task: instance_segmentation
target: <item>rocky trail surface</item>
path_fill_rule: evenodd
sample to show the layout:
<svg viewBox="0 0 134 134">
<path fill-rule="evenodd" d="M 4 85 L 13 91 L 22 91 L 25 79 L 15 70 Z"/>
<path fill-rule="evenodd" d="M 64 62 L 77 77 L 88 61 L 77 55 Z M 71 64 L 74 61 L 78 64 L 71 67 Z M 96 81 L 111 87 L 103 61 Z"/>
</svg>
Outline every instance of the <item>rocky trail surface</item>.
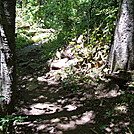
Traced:
<svg viewBox="0 0 134 134">
<path fill-rule="evenodd" d="M 45 62 L 43 63 L 39 60 L 42 54 L 40 45 L 34 45 L 34 44 L 24 48 L 20 51 L 17 53 L 18 57 L 17 59 L 18 67 L 17 66 L 19 78 L 18 79 L 18 94 L 19 100 L 17 106 L 16 106 L 18 110 L 17 114 L 22 115 L 28 115 L 28 120 L 25 122 L 18 124 L 18 129 L 19 127 L 18 133 L 27 133 L 25 134 L 36 133 L 48 134 L 50 133 L 54 134 L 73 133 L 79 134 L 88 133 L 94 130 L 90 130 L 90 128 L 86 127 L 89 123 L 93 124 L 94 112 L 87 107 L 83 107 L 85 102 L 85 99 L 81 92 L 76 97 L 74 93 L 70 93 L 63 89 L 61 85 L 53 82 L 49 83 L 42 81 L 37 80 L 46 74 L 49 70 L 46 63 Z"/>
<path fill-rule="evenodd" d="M 128 122 L 131 120 L 129 115 L 126 119 L 125 109 L 118 117 L 117 115 L 119 111 L 117 113 L 113 111 L 115 106 L 115 102 L 123 102 L 116 92 L 112 91 L 104 95 L 104 94 L 96 99 L 94 94 L 92 90 L 80 90 L 76 92 L 72 92 L 68 91 L 59 83 L 51 80 L 51 81 L 45 79 L 46 74 L 51 70 L 47 65 L 47 61 L 42 61 L 41 57 L 43 54 L 41 50 L 41 42 L 39 42 L 28 46 L 17 52 L 17 60 L 18 82 L 17 98 L 16 111 L 16 115 L 26 116 L 29 117 L 25 121 L 21 123 L 17 122 L 16 134 L 76 134 L 94 134 L 109 133 L 113 134 L 114 133 L 118 133 L 122 134 L 122 132 L 127 131 Z M 108 95 L 112 97 L 111 99 Z M 103 98 L 105 96 L 108 98 Z M 130 107 L 129 105 L 125 107 Z M 130 110 L 131 113 L 131 107 Z"/>
</svg>

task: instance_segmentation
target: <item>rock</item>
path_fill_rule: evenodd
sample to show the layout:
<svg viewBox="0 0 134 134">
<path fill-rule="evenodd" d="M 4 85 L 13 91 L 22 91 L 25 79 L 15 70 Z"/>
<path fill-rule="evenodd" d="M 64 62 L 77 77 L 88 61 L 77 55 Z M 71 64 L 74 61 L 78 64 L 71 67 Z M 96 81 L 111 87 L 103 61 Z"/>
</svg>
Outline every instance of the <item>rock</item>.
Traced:
<svg viewBox="0 0 134 134">
<path fill-rule="evenodd" d="M 75 65 L 80 61 L 76 58 L 73 59 L 68 61 L 66 64 L 67 67 L 74 65 Z"/>
<path fill-rule="evenodd" d="M 63 68 L 70 67 L 68 66 L 76 65 L 80 60 L 76 58 L 69 60 L 67 59 L 69 58 L 63 58 L 65 59 L 55 60 L 50 64 L 51 69 L 53 70 L 57 70 Z"/>
<path fill-rule="evenodd" d="M 55 60 L 53 61 L 50 66 L 51 66 L 52 69 L 60 69 L 68 66 L 66 65 L 68 64 L 66 64 L 68 60 L 68 58 L 63 58 L 65 59 Z"/>
<path fill-rule="evenodd" d="M 77 44 L 81 44 L 83 41 L 84 36 L 82 35 L 80 35 L 77 40 Z"/>
<path fill-rule="evenodd" d="M 73 48 L 69 48 L 69 49 L 62 53 L 62 56 L 70 59 L 74 58 L 74 53 Z"/>
<path fill-rule="evenodd" d="M 58 50 L 56 53 L 56 57 L 59 59 L 61 59 L 61 54 Z"/>
</svg>

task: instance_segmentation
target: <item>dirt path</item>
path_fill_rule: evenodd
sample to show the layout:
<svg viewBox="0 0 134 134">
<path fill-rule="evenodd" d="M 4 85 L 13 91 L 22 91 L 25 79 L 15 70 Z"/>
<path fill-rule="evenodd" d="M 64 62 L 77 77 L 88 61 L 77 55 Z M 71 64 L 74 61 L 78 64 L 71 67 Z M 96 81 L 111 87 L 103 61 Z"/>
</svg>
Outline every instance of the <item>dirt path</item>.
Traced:
<svg viewBox="0 0 134 134">
<path fill-rule="evenodd" d="M 16 124 L 18 127 L 15 134 L 32 134 L 30 133 L 37 134 L 102 134 L 100 133 L 112 134 L 116 133 L 123 134 L 126 130 L 126 132 L 130 131 L 127 129 L 132 120 L 132 106 L 131 104 L 125 107 L 129 107 L 129 115 L 126 115 L 125 112 L 117 113 L 113 110 L 117 103 L 121 103 L 123 101 L 120 96 L 116 96 L 113 98 L 109 98 L 95 99 L 94 94 L 91 89 L 84 91 L 80 91 L 76 93 L 72 93 L 67 91 L 59 84 L 49 84 L 45 82 L 39 81 L 38 78 L 43 76 L 50 70 L 47 66 L 45 61 L 43 62 L 40 60 L 42 55 L 41 48 L 40 44 L 33 44 L 23 49 L 17 53 L 18 57 L 17 61 L 18 67 L 17 65 L 18 73 L 18 92 L 17 90 L 18 98 L 18 103 L 16 107 L 17 111 L 16 115 L 28 116 L 28 118 L 25 122 Z"/>
</svg>

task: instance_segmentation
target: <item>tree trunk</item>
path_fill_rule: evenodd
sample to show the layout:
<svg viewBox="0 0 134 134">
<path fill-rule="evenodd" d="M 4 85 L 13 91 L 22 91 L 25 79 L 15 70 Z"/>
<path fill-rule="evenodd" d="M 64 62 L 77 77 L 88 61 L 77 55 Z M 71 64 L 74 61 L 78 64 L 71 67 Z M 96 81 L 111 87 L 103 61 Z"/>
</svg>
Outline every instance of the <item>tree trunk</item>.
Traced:
<svg viewBox="0 0 134 134">
<path fill-rule="evenodd" d="M 15 84 L 16 86 L 15 79 L 15 4 L 16 4 L 15 0 L 0 0 L 0 116 L 6 114 L 7 114 L 8 111 L 12 111 L 11 108 L 13 107 L 12 98 L 14 96 L 12 96 L 15 90 Z"/>
<path fill-rule="evenodd" d="M 116 27 L 114 37 L 114 41 L 112 46 L 111 49 L 109 56 L 108 63 L 109 68 L 111 72 L 117 72 L 118 70 L 122 70 L 129 71 L 134 70 L 134 0 L 121 0 L 121 4 L 119 18 Z"/>
</svg>

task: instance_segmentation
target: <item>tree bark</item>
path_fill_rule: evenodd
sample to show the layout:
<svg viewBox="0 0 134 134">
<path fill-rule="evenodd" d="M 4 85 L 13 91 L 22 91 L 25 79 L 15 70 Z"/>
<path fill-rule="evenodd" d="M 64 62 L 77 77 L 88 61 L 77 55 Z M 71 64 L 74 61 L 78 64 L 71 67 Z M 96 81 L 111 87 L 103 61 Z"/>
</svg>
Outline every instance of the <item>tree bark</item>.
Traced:
<svg viewBox="0 0 134 134">
<path fill-rule="evenodd" d="M 108 60 L 108 65 L 111 73 L 116 72 L 119 70 L 123 70 L 128 71 L 134 70 L 134 0 L 121 0 L 121 5 L 119 14 L 119 18 L 115 29 L 114 40 L 113 44 L 111 48 Z"/>
<path fill-rule="evenodd" d="M 13 105 L 12 101 L 14 90 L 15 92 L 15 84 L 16 86 L 15 79 L 15 41 L 15 7 L 16 1 L 14 0 L 0 0 L 0 116 L 8 113 L 8 111 L 12 111 Z"/>
</svg>

